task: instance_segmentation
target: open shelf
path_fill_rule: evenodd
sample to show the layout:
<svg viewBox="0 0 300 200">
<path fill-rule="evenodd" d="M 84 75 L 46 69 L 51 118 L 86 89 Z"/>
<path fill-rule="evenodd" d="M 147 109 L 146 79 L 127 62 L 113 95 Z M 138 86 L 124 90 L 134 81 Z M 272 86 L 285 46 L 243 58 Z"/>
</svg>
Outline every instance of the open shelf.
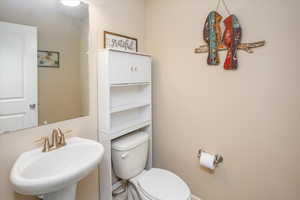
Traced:
<svg viewBox="0 0 300 200">
<path fill-rule="evenodd" d="M 150 125 L 151 123 L 151 121 L 150 120 L 146 121 L 137 120 L 135 121 L 131 121 L 131 123 L 126 125 L 127 126 L 122 126 L 114 128 L 110 134 L 109 132 L 110 138 L 110 139 L 114 139 L 122 136 L 134 131 Z"/>
<path fill-rule="evenodd" d="M 132 84 L 134 85 L 128 85 L 121 87 L 116 87 L 110 88 L 110 113 L 114 113 L 128 110 L 147 106 L 151 104 L 151 86 L 146 84 L 147 85 L 136 85 Z"/>
<path fill-rule="evenodd" d="M 134 103 L 133 103 L 122 105 L 120 105 L 112 107 L 111 106 L 110 113 L 112 113 L 120 112 L 124 111 L 137 108 L 148 106 L 150 105 L 150 103 L 138 102 Z"/>
<path fill-rule="evenodd" d="M 121 111 L 113 113 L 110 114 L 111 120 L 111 133 L 126 132 L 130 132 L 130 130 L 132 131 L 137 127 L 143 126 L 146 122 L 146 126 L 147 125 L 151 119 L 150 115 L 151 107 L 149 106 L 142 106 L 144 107 L 139 107 L 128 109 L 130 110 Z"/>
<path fill-rule="evenodd" d="M 139 83 L 126 83 L 114 84 L 110 84 L 110 87 L 124 87 L 133 86 L 137 86 L 142 85 L 140 86 L 145 85 L 149 85 L 152 83 L 150 82 L 143 82 Z"/>
</svg>

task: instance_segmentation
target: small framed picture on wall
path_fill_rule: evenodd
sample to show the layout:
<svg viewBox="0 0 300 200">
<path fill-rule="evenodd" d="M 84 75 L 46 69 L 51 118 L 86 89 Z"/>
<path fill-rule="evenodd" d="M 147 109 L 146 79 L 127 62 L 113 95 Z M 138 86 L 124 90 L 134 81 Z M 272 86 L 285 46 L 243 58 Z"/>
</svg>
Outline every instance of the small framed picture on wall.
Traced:
<svg viewBox="0 0 300 200">
<path fill-rule="evenodd" d="M 38 53 L 38 66 L 41 67 L 58 68 L 60 67 L 60 53 L 56 51 L 47 51 L 39 50 Z"/>
<path fill-rule="evenodd" d="M 119 34 L 106 31 L 104 31 L 104 48 L 106 48 L 124 51 L 137 52 L 138 50 L 138 42 L 137 38 L 135 38 Z"/>
</svg>

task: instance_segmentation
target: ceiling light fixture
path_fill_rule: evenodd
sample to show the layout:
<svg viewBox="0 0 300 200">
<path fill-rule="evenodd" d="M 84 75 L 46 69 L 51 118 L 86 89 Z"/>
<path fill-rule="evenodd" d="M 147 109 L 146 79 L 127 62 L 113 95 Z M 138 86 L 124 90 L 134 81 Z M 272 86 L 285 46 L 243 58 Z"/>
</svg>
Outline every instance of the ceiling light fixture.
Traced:
<svg viewBox="0 0 300 200">
<path fill-rule="evenodd" d="M 80 0 L 60 0 L 61 3 L 66 6 L 73 7 L 79 6 L 81 2 Z"/>
</svg>

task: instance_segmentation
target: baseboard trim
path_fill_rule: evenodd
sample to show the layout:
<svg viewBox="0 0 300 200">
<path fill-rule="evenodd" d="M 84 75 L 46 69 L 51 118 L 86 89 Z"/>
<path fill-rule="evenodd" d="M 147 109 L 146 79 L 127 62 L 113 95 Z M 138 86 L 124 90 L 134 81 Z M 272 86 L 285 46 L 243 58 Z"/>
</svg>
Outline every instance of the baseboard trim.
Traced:
<svg viewBox="0 0 300 200">
<path fill-rule="evenodd" d="M 192 195 L 192 200 L 204 200 L 194 195 Z"/>
</svg>

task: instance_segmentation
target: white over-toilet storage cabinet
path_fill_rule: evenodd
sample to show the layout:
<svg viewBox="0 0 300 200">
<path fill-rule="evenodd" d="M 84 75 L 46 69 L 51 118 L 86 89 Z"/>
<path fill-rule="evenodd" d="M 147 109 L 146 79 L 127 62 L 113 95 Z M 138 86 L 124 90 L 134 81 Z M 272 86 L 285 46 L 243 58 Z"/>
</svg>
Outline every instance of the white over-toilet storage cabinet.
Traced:
<svg viewBox="0 0 300 200">
<path fill-rule="evenodd" d="M 117 50 L 106 49 L 98 52 L 98 127 L 99 141 L 104 145 L 105 151 L 104 156 L 99 168 L 100 184 L 100 200 L 112 200 L 113 176 L 113 172 L 111 160 L 111 144 L 112 140 L 137 130 L 141 130 L 148 133 L 150 138 L 149 152 L 147 166 L 148 169 L 152 167 L 152 115 L 151 92 L 151 56 L 142 53 L 117 51 Z"/>
</svg>

